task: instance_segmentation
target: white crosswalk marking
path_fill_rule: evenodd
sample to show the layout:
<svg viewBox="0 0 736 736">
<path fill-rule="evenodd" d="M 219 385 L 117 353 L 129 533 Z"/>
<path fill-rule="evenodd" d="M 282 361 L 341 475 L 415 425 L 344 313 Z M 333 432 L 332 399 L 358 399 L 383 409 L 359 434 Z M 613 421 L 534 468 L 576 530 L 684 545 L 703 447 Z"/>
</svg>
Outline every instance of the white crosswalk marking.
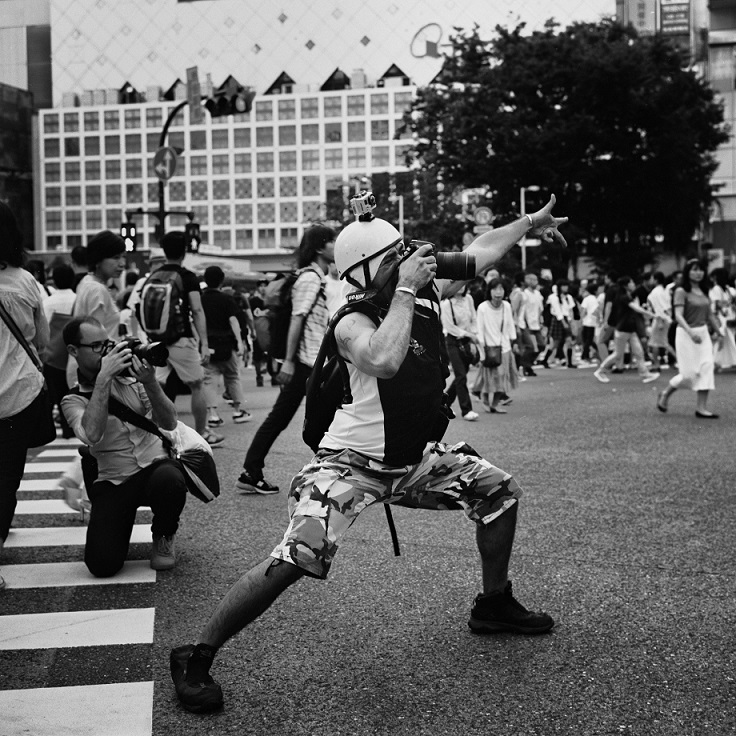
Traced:
<svg viewBox="0 0 736 736">
<path fill-rule="evenodd" d="M 157 573 L 152 569 L 148 560 L 126 561 L 122 570 L 113 577 L 97 578 L 90 573 L 83 562 L 68 562 L 35 564 L 3 565 L 2 572 L 8 589 L 38 588 L 80 586 L 91 586 L 117 584 L 154 583 Z"/>
<path fill-rule="evenodd" d="M 153 643 L 154 608 L 134 608 L 128 609 L 54 612 L 50 613 L 9 615 L 0 617 L 0 650 L 46 649 L 51 648 Z"/>
<path fill-rule="evenodd" d="M 39 473 L 43 474 L 47 473 L 56 474 L 62 473 L 65 471 L 69 464 L 68 462 L 33 462 L 25 464 L 25 474 Z"/>
<path fill-rule="evenodd" d="M 11 529 L 5 544 L 5 549 L 39 547 L 68 546 L 83 546 L 85 543 L 87 528 L 82 526 L 76 527 L 29 528 L 17 529 Z M 131 538 L 131 543 L 151 543 L 150 524 L 139 524 L 134 526 Z"/>
<path fill-rule="evenodd" d="M 47 478 L 49 479 L 33 480 L 22 480 L 19 487 L 18 491 L 48 491 L 55 490 L 59 480 L 55 478 Z"/>
<path fill-rule="evenodd" d="M 1 730 L 3 734 L 32 734 L 36 736 L 98 736 L 105 734 L 120 736 L 151 736 L 152 730 L 153 682 L 129 683 L 0 691 L 0 712 L 2 716 Z"/>
<path fill-rule="evenodd" d="M 45 460 L 53 458 L 66 458 L 71 460 L 80 457 L 76 448 L 58 448 L 52 447 L 43 451 L 38 455 L 36 459 L 41 460 Z"/>
<path fill-rule="evenodd" d="M 22 500 L 17 502 L 15 513 L 17 515 L 46 514 L 66 514 L 78 516 L 80 512 L 69 507 L 64 500 L 56 499 L 45 499 L 43 500 Z"/>
</svg>

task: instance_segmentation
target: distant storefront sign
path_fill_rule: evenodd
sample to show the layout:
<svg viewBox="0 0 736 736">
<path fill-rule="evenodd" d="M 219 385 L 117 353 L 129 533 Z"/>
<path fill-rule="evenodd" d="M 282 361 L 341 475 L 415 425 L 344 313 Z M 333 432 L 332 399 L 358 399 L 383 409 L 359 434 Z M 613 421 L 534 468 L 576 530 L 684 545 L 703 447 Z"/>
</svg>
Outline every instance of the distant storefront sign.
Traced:
<svg viewBox="0 0 736 736">
<path fill-rule="evenodd" d="M 685 36 L 689 38 L 690 34 L 690 2 L 679 0 L 660 0 L 660 29 L 662 34 L 669 36 Z"/>
</svg>

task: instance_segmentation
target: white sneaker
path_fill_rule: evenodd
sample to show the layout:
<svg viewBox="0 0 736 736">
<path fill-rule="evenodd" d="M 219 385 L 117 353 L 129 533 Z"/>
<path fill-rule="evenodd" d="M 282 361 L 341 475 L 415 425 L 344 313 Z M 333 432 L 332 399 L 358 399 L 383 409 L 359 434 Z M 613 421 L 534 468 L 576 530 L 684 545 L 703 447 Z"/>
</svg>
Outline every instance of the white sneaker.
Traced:
<svg viewBox="0 0 736 736">
<path fill-rule="evenodd" d="M 233 419 L 234 423 L 238 424 L 245 423 L 251 420 L 252 416 L 248 411 L 244 410 L 240 410 L 233 413 Z"/>
<path fill-rule="evenodd" d="M 646 384 L 652 382 L 656 380 L 660 377 L 660 373 L 646 373 L 642 378 L 642 382 Z"/>
<path fill-rule="evenodd" d="M 221 426 L 224 422 L 224 420 L 216 414 L 211 414 L 207 420 L 207 425 L 210 427 L 216 427 Z"/>
<path fill-rule="evenodd" d="M 479 415 L 475 412 L 471 410 L 472 411 L 470 411 L 463 415 L 463 419 L 467 421 L 476 421 L 479 417 Z"/>
<path fill-rule="evenodd" d="M 604 383 L 609 383 L 610 379 L 604 374 L 599 370 L 595 370 L 593 374 L 594 376 L 599 382 Z"/>
</svg>

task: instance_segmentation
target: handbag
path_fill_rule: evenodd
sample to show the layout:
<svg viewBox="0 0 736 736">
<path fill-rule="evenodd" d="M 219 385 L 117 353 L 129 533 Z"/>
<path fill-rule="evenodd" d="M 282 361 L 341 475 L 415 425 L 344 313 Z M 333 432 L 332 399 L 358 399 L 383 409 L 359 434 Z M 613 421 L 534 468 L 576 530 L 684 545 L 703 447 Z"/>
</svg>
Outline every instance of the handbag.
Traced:
<svg viewBox="0 0 736 736">
<path fill-rule="evenodd" d="M 27 441 L 27 446 L 33 448 L 45 445 L 55 440 L 57 435 L 53 415 L 53 407 L 47 384 L 45 380 L 39 394 L 32 403 L 37 404 L 37 412 L 36 421 L 32 423 L 32 429 Z M 24 349 L 39 372 L 43 375 L 43 365 L 30 346 L 12 317 L 0 302 L 0 315 L 13 335 Z"/>
<path fill-rule="evenodd" d="M 456 338 L 458 350 L 465 363 L 472 366 L 476 365 L 479 362 L 480 358 L 478 350 L 472 339 L 468 337 L 464 337 L 462 338 Z M 454 310 L 451 299 L 449 303 L 452 315 L 453 322 L 457 325 Z"/>
<path fill-rule="evenodd" d="M 487 368 L 495 368 L 501 366 L 502 362 L 502 349 L 501 345 L 484 345 L 484 353 L 483 366 Z M 505 308 L 502 304 L 502 310 L 501 333 L 503 335 Z"/>
</svg>

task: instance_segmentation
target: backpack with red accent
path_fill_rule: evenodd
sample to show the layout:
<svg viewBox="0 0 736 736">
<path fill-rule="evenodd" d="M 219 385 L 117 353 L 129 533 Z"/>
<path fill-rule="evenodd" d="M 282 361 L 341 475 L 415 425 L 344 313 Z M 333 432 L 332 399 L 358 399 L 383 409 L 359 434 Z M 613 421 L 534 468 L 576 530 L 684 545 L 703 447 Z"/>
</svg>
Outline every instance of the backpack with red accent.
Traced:
<svg viewBox="0 0 736 736">
<path fill-rule="evenodd" d="M 183 300 L 186 296 L 181 275 L 178 271 L 161 268 L 151 274 L 142 287 L 140 300 L 136 307 L 136 315 L 141 326 L 151 341 L 161 341 L 167 344 L 174 343 L 187 332 L 187 319 L 183 307 Z"/>
</svg>

